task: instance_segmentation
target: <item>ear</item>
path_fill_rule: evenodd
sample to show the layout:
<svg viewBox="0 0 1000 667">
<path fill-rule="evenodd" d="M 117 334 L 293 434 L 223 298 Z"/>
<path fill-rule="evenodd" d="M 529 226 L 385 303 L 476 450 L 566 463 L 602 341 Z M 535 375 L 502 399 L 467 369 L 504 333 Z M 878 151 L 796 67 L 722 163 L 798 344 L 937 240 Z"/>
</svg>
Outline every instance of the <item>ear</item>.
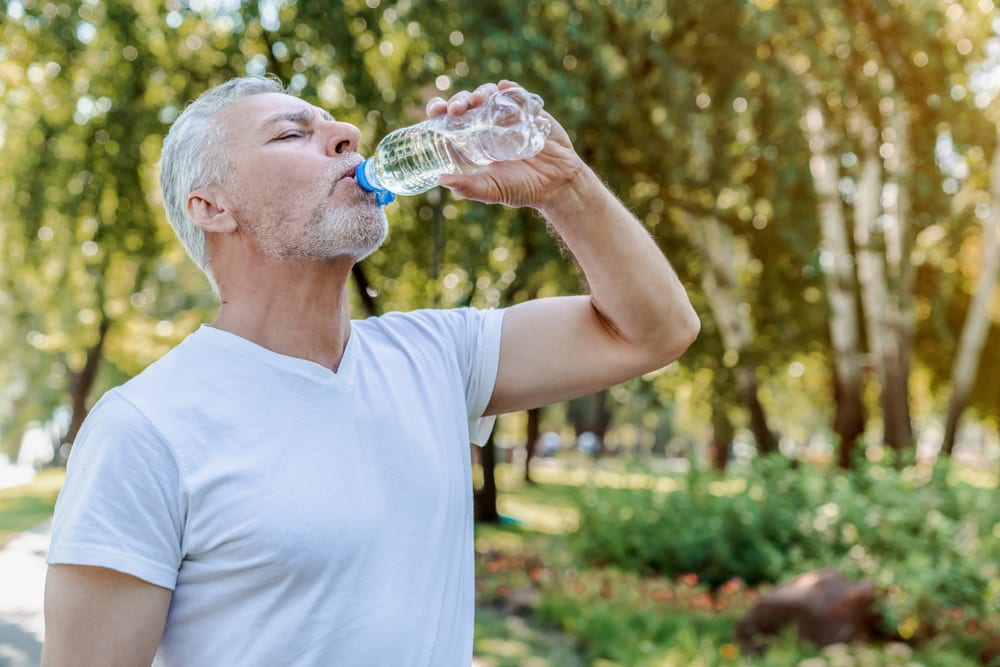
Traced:
<svg viewBox="0 0 1000 667">
<path fill-rule="evenodd" d="M 194 223 L 205 232 L 226 233 L 236 231 L 237 224 L 225 193 L 218 187 L 214 185 L 196 189 L 187 198 L 187 212 Z"/>
</svg>

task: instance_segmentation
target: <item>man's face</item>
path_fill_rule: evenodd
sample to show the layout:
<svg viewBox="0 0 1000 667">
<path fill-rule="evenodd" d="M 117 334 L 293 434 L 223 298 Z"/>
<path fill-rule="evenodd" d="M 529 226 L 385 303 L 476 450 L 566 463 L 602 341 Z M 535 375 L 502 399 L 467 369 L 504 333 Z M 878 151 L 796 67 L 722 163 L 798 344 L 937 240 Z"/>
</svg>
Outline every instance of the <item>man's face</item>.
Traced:
<svg viewBox="0 0 1000 667">
<path fill-rule="evenodd" d="M 253 237 L 262 251 L 284 261 L 304 260 L 317 261 L 346 256 L 359 260 L 377 249 L 387 234 L 387 223 L 384 213 L 371 194 L 362 190 L 353 179 L 354 169 L 362 159 L 357 151 L 360 134 L 353 125 L 336 121 L 326 112 L 292 96 L 278 93 L 267 93 L 246 97 L 218 112 L 215 117 L 228 128 L 227 148 L 234 170 L 226 186 L 233 200 L 233 214 L 241 228 Z"/>
</svg>

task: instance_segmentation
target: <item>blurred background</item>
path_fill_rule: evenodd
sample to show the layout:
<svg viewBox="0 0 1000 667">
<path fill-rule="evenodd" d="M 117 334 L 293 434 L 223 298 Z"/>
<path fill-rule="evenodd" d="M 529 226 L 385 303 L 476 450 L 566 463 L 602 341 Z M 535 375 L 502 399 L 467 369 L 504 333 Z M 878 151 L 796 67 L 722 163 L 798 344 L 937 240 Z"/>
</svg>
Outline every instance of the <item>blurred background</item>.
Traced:
<svg viewBox="0 0 1000 667">
<path fill-rule="evenodd" d="M 735 612 L 716 607 L 727 581 L 737 598 L 812 567 L 834 566 L 879 584 L 883 637 L 895 642 L 863 664 L 986 664 L 1000 652 L 998 636 L 1000 514 L 995 508 L 1000 398 L 1000 236 L 1000 14 L 992 0 L 538 0 L 165 0 L 0 1 L 0 487 L 29 488 L 41 471 L 44 502 L 25 510 L 22 492 L 0 495 L 11 533 L 44 518 L 81 421 L 101 393 L 137 373 L 215 313 L 211 288 L 175 239 L 162 210 L 156 172 L 162 136 L 189 100 L 233 75 L 274 73 L 297 95 L 360 127 L 366 152 L 388 131 L 421 119 L 426 99 L 507 77 L 542 95 L 582 155 L 636 214 L 676 267 L 702 319 L 702 335 L 682 359 L 668 368 L 584 399 L 502 418 L 488 447 L 475 451 L 483 626 L 477 655 L 482 665 L 527 664 L 833 664 L 838 657 L 785 645 L 773 663 L 755 662 L 731 636 Z M 499 306 L 582 289 L 580 276 L 535 214 L 460 202 L 437 190 L 389 206 L 390 239 L 353 273 L 355 317 L 424 307 Z M 642 599 L 658 580 L 675 600 L 710 593 L 709 608 Z M 532 591 L 531 613 L 491 615 L 521 589 Z M 582 584 L 607 575 L 614 585 Z"/>
</svg>

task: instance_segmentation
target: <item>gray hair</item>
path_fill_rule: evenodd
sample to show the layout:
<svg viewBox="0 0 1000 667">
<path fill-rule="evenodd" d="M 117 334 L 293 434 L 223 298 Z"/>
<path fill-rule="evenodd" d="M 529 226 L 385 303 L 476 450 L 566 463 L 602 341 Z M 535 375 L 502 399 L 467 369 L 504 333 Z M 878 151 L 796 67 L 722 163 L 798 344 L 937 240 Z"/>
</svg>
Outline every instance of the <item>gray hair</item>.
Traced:
<svg viewBox="0 0 1000 667">
<path fill-rule="evenodd" d="M 225 183 L 230 162 L 225 146 L 226 128 L 213 117 L 218 111 L 243 98 L 256 94 L 285 92 L 281 82 L 275 77 L 250 76 L 234 78 L 203 93 L 176 118 L 164 140 L 160 163 L 160 184 L 168 220 L 191 258 L 204 271 L 215 289 L 215 282 L 207 255 L 204 231 L 192 221 L 187 212 L 187 199 L 191 192 L 212 183 Z"/>
</svg>

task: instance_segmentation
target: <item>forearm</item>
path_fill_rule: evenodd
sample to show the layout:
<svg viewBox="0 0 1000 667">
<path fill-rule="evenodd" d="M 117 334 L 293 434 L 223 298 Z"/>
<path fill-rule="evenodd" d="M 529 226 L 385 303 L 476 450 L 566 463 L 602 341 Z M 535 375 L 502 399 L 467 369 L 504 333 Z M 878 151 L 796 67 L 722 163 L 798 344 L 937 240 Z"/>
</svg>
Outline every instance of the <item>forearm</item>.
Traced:
<svg viewBox="0 0 1000 667">
<path fill-rule="evenodd" d="M 604 185 L 589 168 L 584 168 L 551 201 L 538 207 L 577 261 L 588 283 L 592 305 L 608 327 L 625 343 L 673 358 L 686 348 L 697 334 L 700 324 L 683 286 L 671 265 L 642 225 Z"/>
</svg>

